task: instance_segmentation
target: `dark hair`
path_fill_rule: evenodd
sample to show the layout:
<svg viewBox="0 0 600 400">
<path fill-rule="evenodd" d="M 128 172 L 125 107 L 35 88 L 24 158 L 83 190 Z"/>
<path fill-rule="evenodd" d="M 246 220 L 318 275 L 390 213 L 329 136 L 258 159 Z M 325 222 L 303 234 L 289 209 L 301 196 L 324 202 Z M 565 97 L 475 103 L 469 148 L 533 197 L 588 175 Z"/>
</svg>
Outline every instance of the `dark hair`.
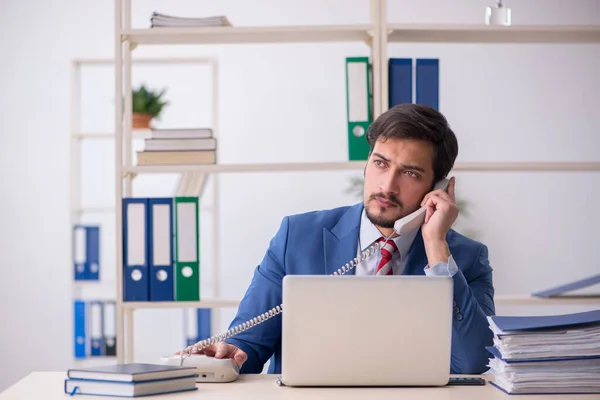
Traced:
<svg viewBox="0 0 600 400">
<path fill-rule="evenodd" d="M 447 176 L 453 166 L 458 153 L 458 145 L 456 137 L 449 125 L 446 118 L 438 111 L 431 107 L 420 104 L 411 104 L 407 103 L 397 105 L 382 113 L 369 127 L 367 131 L 367 140 L 370 146 L 370 153 L 372 152 L 377 140 L 381 138 L 414 139 L 418 139 L 431 142 L 434 147 L 434 159 L 433 163 L 434 175 L 434 183 Z"/>
</svg>

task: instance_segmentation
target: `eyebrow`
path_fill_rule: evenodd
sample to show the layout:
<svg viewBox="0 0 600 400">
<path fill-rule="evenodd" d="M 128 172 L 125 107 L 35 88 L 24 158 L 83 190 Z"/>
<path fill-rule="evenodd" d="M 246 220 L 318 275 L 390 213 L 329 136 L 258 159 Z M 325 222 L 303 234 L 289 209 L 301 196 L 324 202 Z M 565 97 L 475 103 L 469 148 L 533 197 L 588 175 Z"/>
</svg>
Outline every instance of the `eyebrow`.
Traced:
<svg viewBox="0 0 600 400">
<path fill-rule="evenodd" d="M 419 171 L 423 173 L 425 173 L 425 169 L 419 166 L 414 165 L 402 164 L 400 165 L 405 169 Z M 382 159 L 387 162 L 391 162 L 389 161 L 391 160 L 378 153 L 373 153 L 373 155 Z"/>
</svg>

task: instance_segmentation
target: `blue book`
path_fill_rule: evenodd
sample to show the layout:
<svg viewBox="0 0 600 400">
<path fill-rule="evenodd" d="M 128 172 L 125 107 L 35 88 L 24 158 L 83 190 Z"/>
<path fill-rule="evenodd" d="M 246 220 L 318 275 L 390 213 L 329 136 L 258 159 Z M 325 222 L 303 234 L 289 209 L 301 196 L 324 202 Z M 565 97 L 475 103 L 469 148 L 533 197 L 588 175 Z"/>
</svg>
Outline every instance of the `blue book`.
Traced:
<svg viewBox="0 0 600 400">
<path fill-rule="evenodd" d="M 71 395 L 116 396 L 117 397 L 137 397 L 179 392 L 196 390 L 196 376 L 160 380 L 137 382 L 119 382 L 73 379 L 65 379 L 64 384 L 64 393 Z"/>
<path fill-rule="evenodd" d="M 67 377 L 71 379 L 94 380 L 117 382 L 135 382 L 150 381 L 188 377 L 197 375 L 196 369 L 193 365 L 187 367 L 157 364 L 137 363 L 128 363 L 124 364 L 119 364 L 79 368 L 72 368 L 67 371 Z"/>
<path fill-rule="evenodd" d="M 532 293 L 532 296 L 545 298 L 558 296 L 570 291 L 577 290 L 592 286 L 596 284 L 600 283 L 600 274 L 593 276 L 570 283 L 545 290 L 537 292 Z M 581 297 L 600 297 L 600 293 L 593 295 L 585 295 Z"/>
<path fill-rule="evenodd" d="M 501 332 L 522 331 L 531 331 L 554 328 L 579 327 L 586 325 L 596 324 L 600 324 L 600 309 L 591 311 L 569 314 L 542 316 L 496 316 L 488 317 Z"/>
</svg>

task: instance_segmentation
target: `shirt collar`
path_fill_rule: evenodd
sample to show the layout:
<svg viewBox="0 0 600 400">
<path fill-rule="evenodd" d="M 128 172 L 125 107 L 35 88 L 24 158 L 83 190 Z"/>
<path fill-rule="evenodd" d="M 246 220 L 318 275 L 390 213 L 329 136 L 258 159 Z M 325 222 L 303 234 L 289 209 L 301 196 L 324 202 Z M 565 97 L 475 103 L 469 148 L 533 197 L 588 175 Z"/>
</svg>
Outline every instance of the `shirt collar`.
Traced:
<svg viewBox="0 0 600 400">
<path fill-rule="evenodd" d="M 360 231 L 359 238 L 360 242 L 359 242 L 361 250 L 363 251 L 374 243 L 378 239 L 382 236 L 382 235 L 374 224 L 367 217 L 364 207 L 361 216 Z M 395 242 L 402 260 L 405 260 L 418 231 L 418 228 L 402 236 L 400 236 L 390 239 Z"/>
</svg>

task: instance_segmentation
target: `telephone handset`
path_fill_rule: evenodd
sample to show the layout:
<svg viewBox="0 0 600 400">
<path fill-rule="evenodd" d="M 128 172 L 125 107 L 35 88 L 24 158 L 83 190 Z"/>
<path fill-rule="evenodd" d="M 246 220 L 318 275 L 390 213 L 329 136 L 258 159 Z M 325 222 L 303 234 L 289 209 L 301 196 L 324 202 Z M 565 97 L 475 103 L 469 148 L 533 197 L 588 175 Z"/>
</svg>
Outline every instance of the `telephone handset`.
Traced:
<svg viewBox="0 0 600 400">
<path fill-rule="evenodd" d="M 396 221 L 394 225 L 394 229 L 395 233 L 401 236 L 402 235 L 415 230 L 424 223 L 426 214 L 426 208 L 424 205 L 414 212 Z M 446 191 L 450 180 L 444 178 L 437 182 L 432 190 L 436 190 L 440 189 Z"/>
<path fill-rule="evenodd" d="M 283 312 L 283 304 L 282 304 L 264 313 L 236 326 L 221 334 L 202 340 L 195 344 L 187 347 L 180 352 L 180 365 L 183 365 L 183 360 L 191 354 L 202 350 L 209 346 L 222 341 L 249 329 L 264 322 L 269 319 Z M 401 235 L 414 230 L 424 223 L 427 208 L 423 206 L 416 211 L 396 221 L 394 225 L 394 233 Z M 391 237 L 391 234 L 385 242 L 377 242 L 361 252 L 359 256 L 337 270 L 331 275 L 342 275 L 348 272 L 361 262 L 382 248 Z M 436 183 L 433 190 L 441 189 L 446 191 L 449 183 L 449 179 L 442 179 Z"/>
</svg>

